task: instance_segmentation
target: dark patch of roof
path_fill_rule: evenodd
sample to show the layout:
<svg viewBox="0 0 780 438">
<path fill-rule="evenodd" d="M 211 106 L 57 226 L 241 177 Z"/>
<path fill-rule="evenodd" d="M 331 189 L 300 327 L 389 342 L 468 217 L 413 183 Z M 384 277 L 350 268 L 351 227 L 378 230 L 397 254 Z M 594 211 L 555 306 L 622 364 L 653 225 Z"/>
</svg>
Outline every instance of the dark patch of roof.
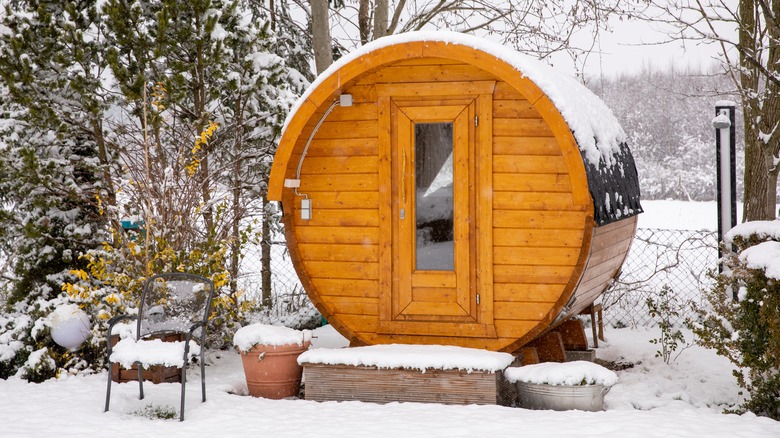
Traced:
<svg viewBox="0 0 780 438">
<path fill-rule="evenodd" d="M 612 165 L 607 165 L 602 156 L 598 166 L 594 165 L 583 154 L 583 162 L 585 166 L 590 192 L 594 205 L 594 219 L 597 226 L 601 226 L 634 216 L 643 212 L 640 202 L 640 190 L 638 176 L 634 159 L 627 144 L 622 142 L 618 153 L 614 154 Z"/>
</svg>

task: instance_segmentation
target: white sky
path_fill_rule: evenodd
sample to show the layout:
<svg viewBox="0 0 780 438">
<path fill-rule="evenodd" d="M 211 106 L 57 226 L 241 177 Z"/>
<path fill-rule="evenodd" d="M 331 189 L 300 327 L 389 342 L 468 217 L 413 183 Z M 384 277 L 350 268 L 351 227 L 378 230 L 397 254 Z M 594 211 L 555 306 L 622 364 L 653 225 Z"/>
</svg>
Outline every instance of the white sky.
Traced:
<svg viewBox="0 0 780 438">
<path fill-rule="evenodd" d="M 620 73 L 636 73 L 649 66 L 654 70 L 662 70 L 671 65 L 678 67 L 692 66 L 697 67 L 705 67 L 713 62 L 713 57 L 718 56 L 714 46 L 708 46 L 689 44 L 685 48 L 679 43 L 656 44 L 660 41 L 659 34 L 649 28 L 649 24 L 638 22 L 622 22 L 616 26 L 611 34 L 605 34 L 600 36 L 600 50 L 589 57 L 585 67 L 587 73 L 596 75 L 600 73 L 607 75 L 612 75 Z"/>
<path fill-rule="evenodd" d="M 693 40 L 668 42 L 668 29 L 659 24 L 635 19 L 627 21 L 612 20 L 610 32 L 601 32 L 593 52 L 586 61 L 585 74 L 612 76 L 623 73 L 636 73 L 648 67 L 654 70 L 663 70 L 672 65 L 679 68 L 689 66 L 704 69 L 719 62 L 720 45 L 708 44 Z M 580 31 L 577 43 L 584 47 L 590 44 L 593 37 L 591 32 Z M 556 60 L 556 67 L 565 68 L 573 72 L 572 62 L 561 55 Z M 725 35 L 736 35 L 722 27 L 718 30 Z"/>
</svg>

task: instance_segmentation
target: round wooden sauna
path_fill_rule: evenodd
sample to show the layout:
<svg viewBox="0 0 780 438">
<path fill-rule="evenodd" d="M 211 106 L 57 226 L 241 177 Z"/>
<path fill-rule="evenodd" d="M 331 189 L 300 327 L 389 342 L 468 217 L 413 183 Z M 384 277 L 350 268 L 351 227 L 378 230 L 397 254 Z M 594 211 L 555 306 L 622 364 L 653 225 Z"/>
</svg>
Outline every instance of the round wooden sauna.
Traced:
<svg viewBox="0 0 780 438">
<path fill-rule="evenodd" d="M 315 81 L 289 116 L 273 164 L 268 192 L 269 199 L 282 201 L 286 236 L 293 264 L 310 298 L 328 321 L 355 345 L 386 343 L 444 344 L 511 352 L 593 303 L 619 271 L 634 235 L 637 215 L 641 211 L 637 173 L 622 130 L 607 107 L 581 84 L 505 47 L 460 34 L 424 32 L 383 38 L 341 59 Z"/>
</svg>

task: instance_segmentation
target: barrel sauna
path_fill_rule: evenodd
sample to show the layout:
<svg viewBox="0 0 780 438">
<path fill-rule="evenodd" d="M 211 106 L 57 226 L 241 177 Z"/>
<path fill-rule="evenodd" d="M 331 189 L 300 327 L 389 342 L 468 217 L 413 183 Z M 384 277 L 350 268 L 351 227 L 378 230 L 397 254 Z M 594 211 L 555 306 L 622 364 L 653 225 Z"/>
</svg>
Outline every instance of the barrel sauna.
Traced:
<svg viewBox="0 0 780 438">
<path fill-rule="evenodd" d="M 323 316 L 354 345 L 390 343 L 441 344 L 513 352 L 594 302 L 618 273 L 635 233 L 637 214 L 642 213 L 636 169 L 623 132 L 610 110 L 581 83 L 502 46 L 469 36 L 447 32 L 418 32 L 380 39 L 343 58 L 316 79 L 289 115 L 272 165 L 267 198 L 281 201 L 287 242 L 292 261 L 306 291 Z"/>
</svg>

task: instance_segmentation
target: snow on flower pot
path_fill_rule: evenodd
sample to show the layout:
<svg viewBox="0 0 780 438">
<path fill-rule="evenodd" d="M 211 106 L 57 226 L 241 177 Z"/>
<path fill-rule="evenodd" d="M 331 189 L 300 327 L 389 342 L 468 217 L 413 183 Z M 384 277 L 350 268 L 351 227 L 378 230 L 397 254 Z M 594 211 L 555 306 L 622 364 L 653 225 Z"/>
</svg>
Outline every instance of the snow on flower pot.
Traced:
<svg viewBox="0 0 780 438">
<path fill-rule="evenodd" d="M 507 369 L 504 374 L 508 380 L 516 385 L 520 407 L 528 409 L 570 410 L 574 409 L 586 411 L 603 411 L 604 396 L 617 381 L 617 374 L 599 365 L 585 361 L 576 361 L 563 363 L 544 363 Z"/>
<path fill-rule="evenodd" d="M 51 319 L 51 336 L 55 343 L 69 350 L 77 350 L 91 334 L 91 324 L 87 314 L 75 304 L 67 304 L 58 307 L 52 312 Z"/>
<path fill-rule="evenodd" d="M 298 356 L 309 348 L 312 333 L 308 330 L 300 331 L 284 327 L 261 324 L 252 324 L 238 330 L 234 336 L 233 343 L 241 355 L 248 391 L 251 396 L 278 399 L 298 395 L 302 374 L 302 367 L 297 363 Z"/>
</svg>

